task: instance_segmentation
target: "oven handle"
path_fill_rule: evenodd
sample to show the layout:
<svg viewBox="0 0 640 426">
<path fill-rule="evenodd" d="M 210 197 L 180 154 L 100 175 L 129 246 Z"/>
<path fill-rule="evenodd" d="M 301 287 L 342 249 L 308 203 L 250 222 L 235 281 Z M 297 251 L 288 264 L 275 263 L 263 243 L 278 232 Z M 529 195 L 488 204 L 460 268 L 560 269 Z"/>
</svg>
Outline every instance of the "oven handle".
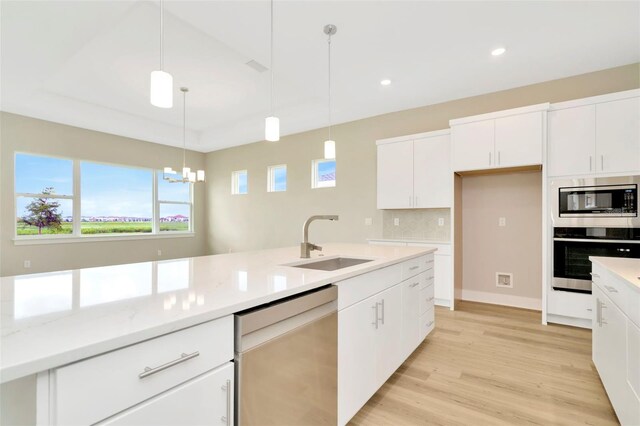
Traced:
<svg viewBox="0 0 640 426">
<path fill-rule="evenodd" d="M 640 240 L 618 240 L 596 239 L 591 239 L 569 238 L 553 238 L 554 241 L 577 242 L 590 242 L 607 243 L 630 244 L 640 244 Z"/>
</svg>

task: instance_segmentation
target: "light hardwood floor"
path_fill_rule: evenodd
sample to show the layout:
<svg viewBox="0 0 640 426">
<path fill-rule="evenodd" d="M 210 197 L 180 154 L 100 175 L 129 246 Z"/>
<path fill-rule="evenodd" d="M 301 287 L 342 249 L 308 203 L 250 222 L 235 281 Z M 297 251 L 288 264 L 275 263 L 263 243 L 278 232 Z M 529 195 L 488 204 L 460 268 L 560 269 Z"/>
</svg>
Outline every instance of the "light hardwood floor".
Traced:
<svg viewBox="0 0 640 426">
<path fill-rule="evenodd" d="M 436 327 L 423 343 L 368 402 L 352 420 L 351 425 L 510 425 L 519 424 L 542 425 L 617 425 L 618 422 L 591 360 L 591 330 L 554 325 L 540 325 L 540 312 L 471 302 L 458 302 L 456 311 L 452 312 L 445 308 L 436 307 Z"/>
</svg>

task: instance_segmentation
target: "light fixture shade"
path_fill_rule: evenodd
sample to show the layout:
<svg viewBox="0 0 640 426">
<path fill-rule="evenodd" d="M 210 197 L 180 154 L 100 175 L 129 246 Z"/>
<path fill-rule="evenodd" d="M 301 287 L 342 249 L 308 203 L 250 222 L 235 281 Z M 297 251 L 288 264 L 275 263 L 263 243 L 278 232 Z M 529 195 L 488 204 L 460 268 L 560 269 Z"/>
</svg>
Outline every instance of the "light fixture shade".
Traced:
<svg viewBox="0 0 640 426">
<path fill-rule="evenodd" d="M 197 179 L 196 177 L 197 182 L 204 182 L 205 180 L 205 171 L 203 170 L 197 170 L 197 174 L 196 172 L 197 177 Z"/>
<path fill-rule="evenodd" d="M 183 178 L 187 179 L 188 178 L 191 171 L 189 167 L 183 167 L 182 174 Z"/>
<path fill-rule="evenodd" d="M 279 126 L 279 117 L 270 116 L 265 119 L 265 140 L 272 142 L 279 141 L 280 137 Z"/>
<path fill-rule="evenodd" d="M 196 173 L 194 172 L 189 172 L 188 177 L 189 182 L 194 183 L 196 182 Z"/>
<path fill-rule="evenodd" d="M 172 108 L 173 104 L 173 78 L 171 74 L 161 70 L 151 71 L 150 84 L 150 103 L 156 107 L 165 108 Z"/>
<path fill-rule="evenodd" d="M 324 158 L 327 159 L 335 159 L 336 155 L 335 141 L 333 140 L 326 140 L 324 143 Z"/>
</svg>

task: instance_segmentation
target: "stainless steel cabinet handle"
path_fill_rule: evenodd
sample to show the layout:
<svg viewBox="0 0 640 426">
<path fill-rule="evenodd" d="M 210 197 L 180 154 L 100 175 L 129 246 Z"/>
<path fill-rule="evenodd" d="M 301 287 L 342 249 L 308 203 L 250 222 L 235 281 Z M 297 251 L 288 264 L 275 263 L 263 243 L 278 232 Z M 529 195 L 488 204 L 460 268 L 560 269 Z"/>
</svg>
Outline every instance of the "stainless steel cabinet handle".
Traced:
<svg viewBox="0 0 640 426">
<path fill-rule="evenodd" d="M 600 327 L 602 326 L 601 321 L 601 312 L 600 301 L 597 297 L 596 299 L 596 322 Z"/>
<path fill-rule="evenodd" d="M 411 206 L 413 206 L 412 199 L 414 197 L 410 196 L 409 197 L 409 206 L 413 207 Z"/>
<path fill-rule="evenodd" d="M 601 155 L 601 171 L 604 171 L 604 155 Z"/>
<path fill-rule="evenodd" d="M 619 292 L 615 288 L 610 286 L 604 285 L 605 289 L 610 292 L 615 293 Z"/>
<path fill-rule="evenodd" d="M 427 301 L 430 302 L 434 300 L 434 297 L 433 296 L 429 298 L 428 297 Z"/>
<path fill-rule="evenodd" d="M 411 271 L 415 270 L 419 268 L 419 265 L 411 267 L 408 269 Z"/>
<path fill-rule="evenodd" d="M 433 274 L 432 276 L 427 277 L 427 280 L 432 279 L 434 278 Z"/>
<path fill-rule="evenodd" d="M 498 151 L 498 165 L 502 164 L 501 163 L 501 153 L 502 152 Z"/>
<path fill-rule="evenodd" d="M 431 327 L 429 326 L 433 325 L 434 321 L 429 321 L 431 322 L 427 323 L 427 327 Z"/>
<path fill-rule="evenodd" d="M 377 330 L 378 328 L 378 316 L 379 318 L 378 311 L 378 305 L 377 301 L 373 307 L 372 305 L 372 309 L 376 312 L 374 312 L 375 317 L 375 321 L 371 323 L 373 324 Z"/>
<path fill-rule="evenodd" d="M 592 163 L 592 156 L 589 156 L 589 170 L 591 171 L 593 170 Z"/>
<path fill-rule="evenodd" d="M 380 320 L 382 325 L 384 325 L 385 321 L 385 301 L 383 298 L 381 302 L 376 303 L 379 304 L 381 306 L 382 310 L 382 314 Z"/>
<path fill-rule="evenodd" d="M 419 283 L 420 282 L 416 282 L 412 284 L 408 287 L 412 288 L 416 287 Z"/>
<path fill-rule="evenodd" d="M 221 419 L 222 422 L 226 423 L 227 426 L 230 426 L 231 418 L 231 382 L 230 380 L 226 380 L 226 385 L 221 387 L 222 390 L 226 391 L 226 416 L 222 416 Z"/>
<path fill-rule="evenodd" d="M 592 272 L 590 272 L 590 275 L 595 278 L 599 278 L 601 277 L 597 274 Z"/>
<path fill-rule="evenodd" d="M 149 367 L 145 367 L 144 371 L 138 375 L 140 379 L 142 379 L 174 366 L 180 364 L 196 357 L 200 355 L 198 351 L 197 351 L 190 354 L 182 353 L 180 358 L 174 360 L 154 368 Z"/>
<path fill-rule="evenodd" d="M 489 152 L 489 165 L 493 164 L 492 163 L 492 154 L 493 153 Z"/>
</svg>

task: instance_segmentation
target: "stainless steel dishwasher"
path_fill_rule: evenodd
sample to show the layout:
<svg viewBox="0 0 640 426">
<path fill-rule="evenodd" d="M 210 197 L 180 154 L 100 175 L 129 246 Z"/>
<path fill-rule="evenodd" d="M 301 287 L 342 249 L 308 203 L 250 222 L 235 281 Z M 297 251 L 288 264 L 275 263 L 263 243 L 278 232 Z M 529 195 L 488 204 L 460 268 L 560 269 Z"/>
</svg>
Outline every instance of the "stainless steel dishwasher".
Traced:
<svg viewBox="0 0 640 426">
<path fill-rule="evenodd" d="M 241 426 L 266 425 L 290 426 L 315 425 L 337 425 L 337 286 L 328 286 L 235 315 L 235 343 L 236 423 Z"/>
</svg>

